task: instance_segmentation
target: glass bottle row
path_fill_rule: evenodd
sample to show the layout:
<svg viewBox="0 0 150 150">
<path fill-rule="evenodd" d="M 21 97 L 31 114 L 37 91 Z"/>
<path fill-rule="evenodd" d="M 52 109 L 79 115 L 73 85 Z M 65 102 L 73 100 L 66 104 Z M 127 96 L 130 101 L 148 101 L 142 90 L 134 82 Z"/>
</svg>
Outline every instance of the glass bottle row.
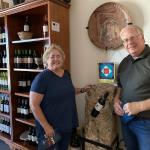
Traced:
<svg viewBox="0 0 150 150">
<path fill-rule="evenodd" d="M 27 50 L 23 50 L 17 49 L 19 50 L 15 50 L 14 55 L 14 67 L 16 68 L 20 68 L 33 69 L 37 69 L 38 67 L 43 68 L 43 66 L 42 62 L 41 57 L 38 57 L 36 51 L 34 50 L 28 49 L 30 50 L 25 49 Z"/>
<path fill-rule="evenodd" d="M 0 93 L 0 111 L 1 113 L 5 113 L 9 114 L 10 110 L 9 101 L 9 95 L 7 94 Z"/>
</svg>

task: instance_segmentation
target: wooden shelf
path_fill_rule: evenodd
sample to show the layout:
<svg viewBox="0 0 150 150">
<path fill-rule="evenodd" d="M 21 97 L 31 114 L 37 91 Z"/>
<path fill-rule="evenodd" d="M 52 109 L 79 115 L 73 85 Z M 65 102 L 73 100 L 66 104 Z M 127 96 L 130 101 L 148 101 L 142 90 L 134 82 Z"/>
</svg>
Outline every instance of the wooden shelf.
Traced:
<svg viewBox="0 0 150 150">
<path fill-rule="evenodd" d="M 0 45 L 6 45 L 6 43 L 0 43 Z"/>
<path fill-rule="evenodd" d="M 24 150 L 32 150 L 30 149 L 34 150 L 37 150 L 37 146 L 35 145 L 33 145 L 26 141 L 23 141 L 19 139 L 18 140 L 14 142 L 16 146 Z"/>
<path fill-rule="evenodd" d="M 17 118 L 15 120 L 24 124 L 25 124 L 35 127 L 35 119 L 33 118 L 29 119 Z"/>
<path fill-rule="evenodd" d="M 9 118 L 10 120 L 10 115 L 5 113 L 0 112 L 0 116 Z"/>
<path fill-rule="evenodd" d="M 12 41 L 13 44 L 25 43 L 34 42 L 38 42 L 42 41 L 49 40 L 49 37 L 45 37 L 47 38 L 37 38 L 24 40 L 20 40 Z"/>
<path fill-rule="evenodd" d="M 29 98 L 29 93 L 27 92 L 21 93 L 17 92 L 13 95 L 24 97 Z"/>
<path fill-rule="evenodd" d="M 9 94 L 10 94 L 10 92 L 5 90 L 0 90 L 0 93 Z"/>
<path fill-rule="evenodd" d="M 19 71 L 28 72 L 42 72 L 44 70 L 42 69 L 24 69 L 18 68 L 14 68 L 14 71 L 18 71 L 21 72 Z"/>
<path fill-rule="evenodd" d="M 5 68 L 0 68 L 1 71 L 7 71 L 9 69 Z"/>
<path fill-rule="evenodd" d="M 11 136 L 6 134 L 7 133 L 4 133 L 0 132 L 0 139 L 4 141 L 10 141 L 11 140 Z"/>
</svg>

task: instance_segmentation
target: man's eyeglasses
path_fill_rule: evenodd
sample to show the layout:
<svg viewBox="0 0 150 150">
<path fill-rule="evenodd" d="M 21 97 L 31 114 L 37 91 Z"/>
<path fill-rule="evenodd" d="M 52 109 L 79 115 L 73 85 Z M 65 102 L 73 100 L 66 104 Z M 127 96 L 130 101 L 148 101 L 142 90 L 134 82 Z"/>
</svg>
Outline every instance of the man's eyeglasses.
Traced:
<svg viewBox="0 0 150 150">
<path fill-rule="evenodd" d="M 139 35 L 140 36 L 142 34 L 138 34 L 136 35 L 129 37 L 131 38 L 122 39 L 123 43 L 125 44 L 129 42 L 129 41 L 133 41 L 137 39 Z"/>
</svg>

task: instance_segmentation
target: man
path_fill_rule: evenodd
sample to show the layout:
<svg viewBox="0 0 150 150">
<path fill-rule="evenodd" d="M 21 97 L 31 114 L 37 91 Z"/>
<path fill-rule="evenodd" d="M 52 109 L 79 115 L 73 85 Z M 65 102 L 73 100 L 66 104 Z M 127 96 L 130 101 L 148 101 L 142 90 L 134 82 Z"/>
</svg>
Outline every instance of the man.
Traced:
<svg viewBox="0 0 150 150">
<path fill-rule="evenodd" d="M 134 25 L 128 25 L 121 30 L 120 34 L 124 47 L 128 50 L 129 55 L 123 59 L 119 66 L 118 71 L 118 78 L 117 76 L 118 86 L 117 91 L 114 100 L 114 109 L 116 114 L 120 116 L 123 135 L 126 144 L 127 150 L 150 150 L 150 47 L 145 44 L 144 36 L 142 30 L 138 26 Z"/>
</svg>

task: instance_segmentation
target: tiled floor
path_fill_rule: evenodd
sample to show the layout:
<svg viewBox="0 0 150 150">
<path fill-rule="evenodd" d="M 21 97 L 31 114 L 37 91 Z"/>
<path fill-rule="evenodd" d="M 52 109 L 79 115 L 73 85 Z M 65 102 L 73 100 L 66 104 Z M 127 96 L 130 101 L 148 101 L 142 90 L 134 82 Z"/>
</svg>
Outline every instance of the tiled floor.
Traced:
<svg viewBox="0 0 150 150">
<path fill-rule="evenodd" d="M 10 150 L 9 146 L 2 141 L 0 139 L 0 150 Z"/>
</svg>

